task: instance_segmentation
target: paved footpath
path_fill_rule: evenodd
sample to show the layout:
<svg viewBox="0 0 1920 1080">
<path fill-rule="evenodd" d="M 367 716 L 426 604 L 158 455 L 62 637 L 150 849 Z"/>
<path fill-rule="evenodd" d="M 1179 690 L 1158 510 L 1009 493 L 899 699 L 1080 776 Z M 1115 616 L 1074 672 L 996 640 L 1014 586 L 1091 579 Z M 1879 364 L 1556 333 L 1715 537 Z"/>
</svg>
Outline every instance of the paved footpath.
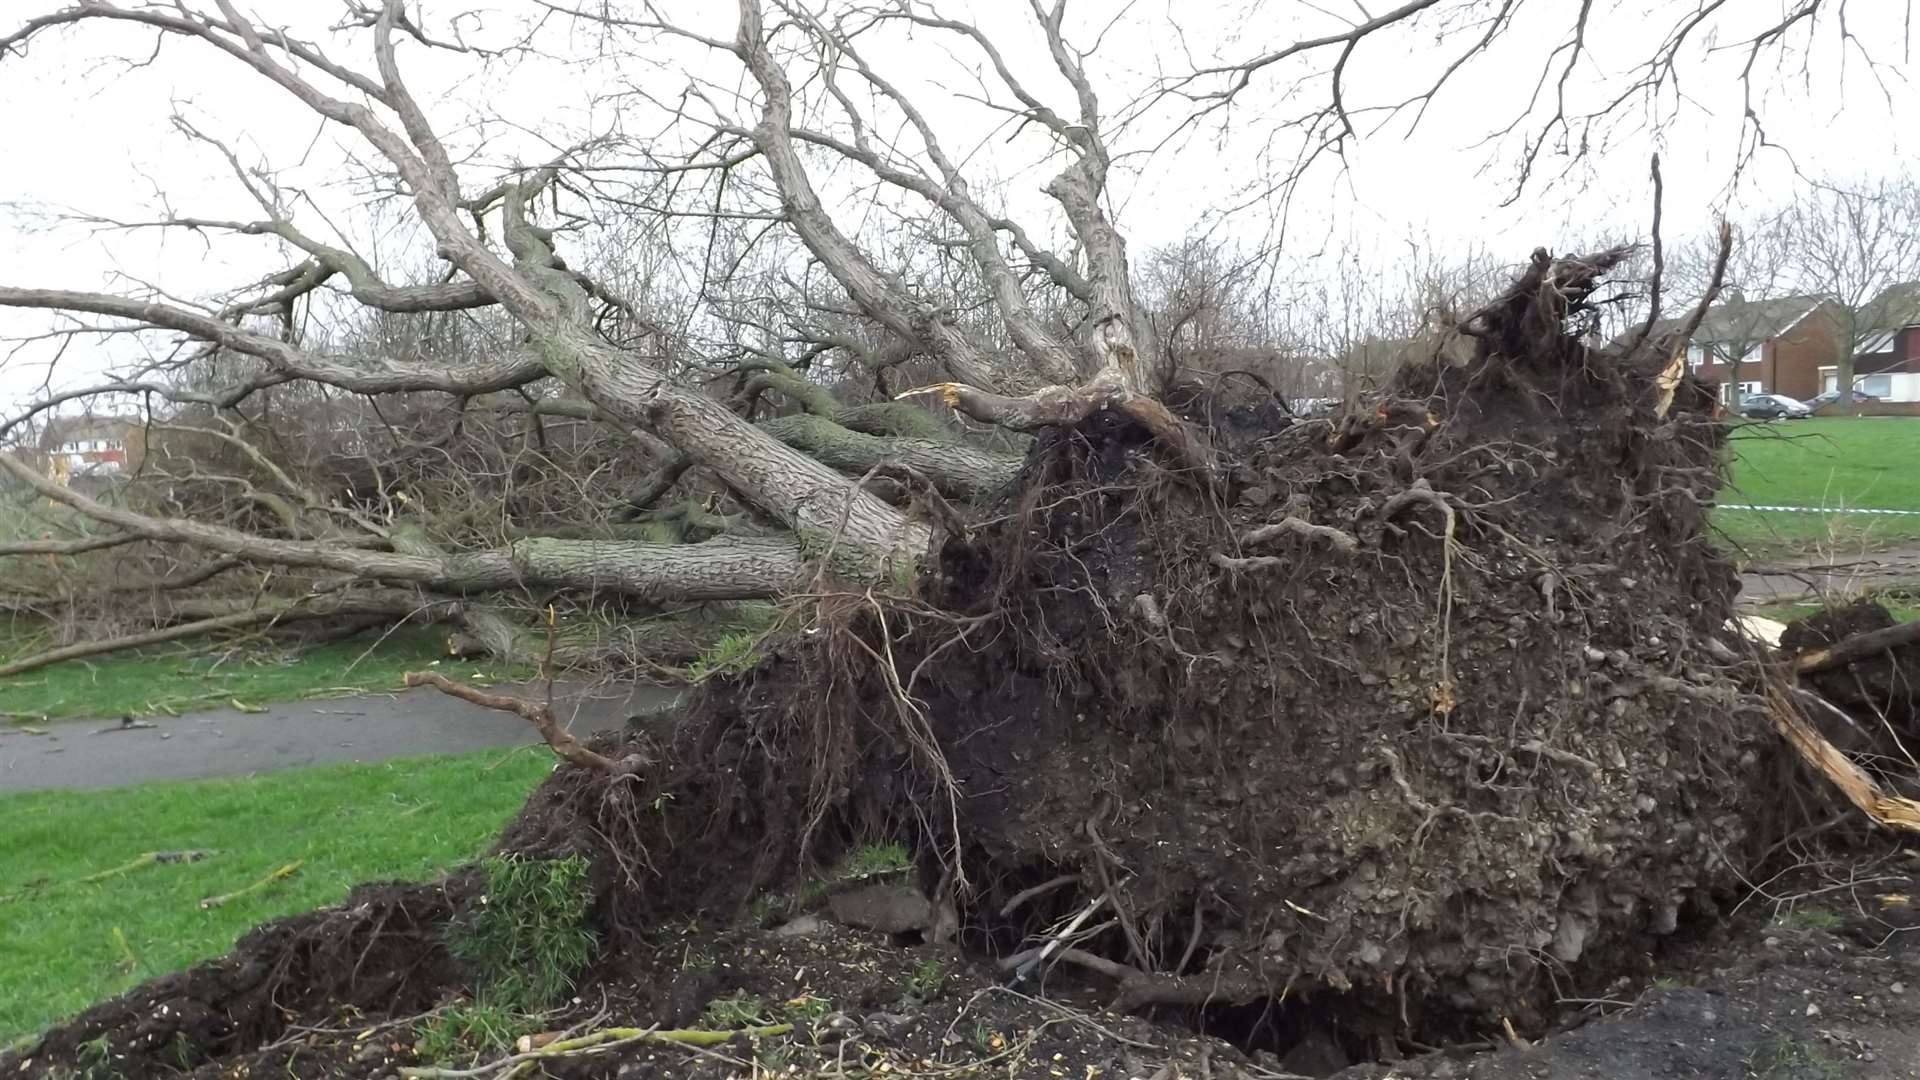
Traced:
<svg viewBox="0 0 1920 1080">
<path fill-rule="evenodd" d="M 1838 554 L 1828 559 L 1813 558 L 1755 567 L 1742 575 L 1741 603 L 1757 605 L 1787 602 L 1815 601 L 1823 597 L 1841 597 L 1898 586 L 1920 587 L 1920 548 L 1908 547 L 1879 552 Z"/>
<path fill-rule="evenodd" d="M 449 697 L 430 687 L 398 692 L 268 705 L 265 712 L 248 714 L 233 709 L 148 719 L 155 727 L 101 732 L 117 725 L 113 720 L 57 721 L 35 726 L 45 735 L 0 725 L 0 794 L 35 790 L 104 788 L 155 780 L 183 780 L 252 774 L 318 764 L 378 761 L 396 757 L 519 746 L 540 741 L 525 720 Z M 577 734 L 620 727 L 632 716 L 660 711 L 675 702 L 676 692 L 648 685 L 612 687 L 562 687 L 555 690 L 555 712 Z M 501 687 L 501 691 L 537 695 L 542 688 Z"/>
</svg>

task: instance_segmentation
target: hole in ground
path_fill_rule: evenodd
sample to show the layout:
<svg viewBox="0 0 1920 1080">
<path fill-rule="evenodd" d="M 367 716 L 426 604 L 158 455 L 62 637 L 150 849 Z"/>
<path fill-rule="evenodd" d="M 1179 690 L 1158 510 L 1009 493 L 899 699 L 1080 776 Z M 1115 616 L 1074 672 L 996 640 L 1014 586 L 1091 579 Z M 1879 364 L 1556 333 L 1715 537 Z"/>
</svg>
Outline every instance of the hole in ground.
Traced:
<svg viewBox="0 0 1920 1080">
<path fill-rule="evenodd" d="M 1409 1003 L 1410 1026 L 1401 1022 L 1397 1004 L 1391 1007 L 1376 996 L 1323 991 L 1310 997 L 1270 998 L 1239 1005 L 1220 1005 L 1164 1012 L 1158 1019 L 1187 1026 L 1198 1032 L 1231 1043 L 1250 1055 L 1272 1055 L 1283 1071 L 1309 1077 L 1325 1077 L 1356 1064 L 1392 1061 L 1453 1046 L 1481 1048 L 1487 1045 L 1463 1015 L 1421 1003 Z"/>
</svg>

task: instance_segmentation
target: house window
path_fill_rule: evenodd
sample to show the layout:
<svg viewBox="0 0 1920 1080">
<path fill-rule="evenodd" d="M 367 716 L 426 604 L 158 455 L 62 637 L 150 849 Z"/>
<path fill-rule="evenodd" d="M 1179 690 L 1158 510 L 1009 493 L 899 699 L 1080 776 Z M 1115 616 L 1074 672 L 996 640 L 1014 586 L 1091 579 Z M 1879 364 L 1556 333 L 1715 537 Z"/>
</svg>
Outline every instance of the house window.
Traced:
<svg viewBox="0 0 1920 1080">
<path fill-rule="evenodd" d="M 1704 347 L 1696 344 L 1688 345 L 1687 354 L 1687 362 L 1690 369 L 1699 369 L 1706 361 L 1706 353 Z"/>
<path fill-rule="evenodd" d="M 1739 384 L 1740 391 L 1743 396 L 1748 395 L 1756 395 L 1764 392 L 1764 387 L 1762 381 L 1744 381 Z"/>
<path fill-rule="evenodd" d="M 1861 393 L 1871 396 L 1885 399 L 1892 396 L 1892 379 L 1887 373 L 1860 377 L 1856 379 L 1856 386 Z"/>
</svg>

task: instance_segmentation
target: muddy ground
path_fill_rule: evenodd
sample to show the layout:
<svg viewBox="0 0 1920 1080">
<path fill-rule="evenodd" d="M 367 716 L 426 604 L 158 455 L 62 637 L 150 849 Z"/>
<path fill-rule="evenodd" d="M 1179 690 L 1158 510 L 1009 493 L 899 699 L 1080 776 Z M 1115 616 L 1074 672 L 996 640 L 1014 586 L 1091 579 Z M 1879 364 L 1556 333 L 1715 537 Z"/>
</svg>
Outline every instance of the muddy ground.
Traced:
<svg viewBox="0 0 1920 1080">
<path fill-rule="evenodd" d="M 1914 1078 L 1920 1066 L 1920 854 L 1895 851 L 1851 868 L 1808 869 L 1768 885 L 1728 920 L 1645 954 L 1641 972 L 1598 986 L 1567 986 L 1550 1031 L 1484 1030 L 1439 1051 L 1406 1042 L 1388 1048 L 1345 1045 L 1335 1030 L 1339 1001 L 1305 998 L 1231 1009 L 1161 1010 L 1143 1017 L 1110 1011 L 1111 990 L 1064 967 L 1019 980 L 972 954 L 836 924 L 827 906 L 769 929 L 691 923 L 665 927 L 589 976 L 568 1006 L 537 1026 L 555 1031 L 617 1027 L 793 1024 L 792 1032 L 762 1039 L 742 1036 L 703 1050 L 638 1042 L 544 1066 L 551 1077 L 722 1078 L 757 1076 L 1152 1078 L 1335 1076 L 1357 1080 L 1585 1080 Z M 64 1041 L 41 1049 L 70 1063 L 66 1073 L 36 1057 L 0 1059 L 6 1076 L 125 1077 L 392 1077 L 421 1064 L 414 1045 L 422 1014 L 439 1002 L 415 1001 L 396 1019 L 369 1019 L 373 999 L 352 1007 L 297 1008 L 298 994 L 281 1001 L 292 1022 L 264 1048 L 181 1069 L 110 1051 L 88 1060 L 83 1034 L 193 1030 L 201 1038 L 219 1025 L 197 999 L 215 981 L 230 989 L 263 971 L 217 962 L 92 1010 Z M 367 955 L 369 981 L 402 999 L 394 956 Z M 316 917 L 303 916 L 259 935 L 259 945 L 279 945 Z M 376 905 L 421 889 L 388 887 L 360 898 Z M 435 948 L 424 942 L 409 963 L 436 967 Z M 1354 1065 L 1355 1056 L 1369 1053 L 1395 1060 Z"/>
</svg>

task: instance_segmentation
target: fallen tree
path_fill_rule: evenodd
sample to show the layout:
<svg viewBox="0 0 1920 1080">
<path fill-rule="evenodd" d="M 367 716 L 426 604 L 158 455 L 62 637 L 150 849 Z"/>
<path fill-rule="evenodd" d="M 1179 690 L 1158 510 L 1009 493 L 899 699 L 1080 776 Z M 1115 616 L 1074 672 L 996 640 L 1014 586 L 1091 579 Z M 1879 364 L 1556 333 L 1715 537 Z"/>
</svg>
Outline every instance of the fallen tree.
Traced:
<svg viewBox="0 0 1920 1080">
<path fill-rule="evenodd" d="M 1269 402 L 1200 401 L 1185 421 L 1240 410 L 1205 434 L 1220 456 L 1220 483 L 1200 485 L 1144 424 L 1106 413 L 1036 443 L 1016 484 L 995 506 L 941 524 L 928 572 L 911 592 L 822 587 L 750 673 L 705 684 L 700 701 L 669 730 L 575 749 L 501 841 L 526 856 L 588 859 L 607 949 L 645 949 L 653 929 L 685 914 L 745 911 L 873 836 L 900 840 L 914 852 L 930 938 L 961 938 L 1017 969 L 1087 972 L 1125 1009 L 1335 1000 L 1339 1038 L 1368 1048 L 1503 1023 L 1536 1032 L 1552 1012 L 1556 981 L 1589 983 L 1623 969 L 1648 941 L 1719 912 L 1761 836 L 1754 813 L 1770 737 L 1759 662 L 1733 663 L 1732 566 L 1708 541 L 1705 515 L 1721 479 L 1724 432 L 1710 390 L 1674 374 L 1675 338 L 1598 351 L 1568 332 L 1620 250 L 1554 259 L 1541 252 L 1508 291 L 1464 323 L 1474 354 L 1403 370 L 1372 410 L 1340 421 L 1293 421 Z M 97 1037 L 112 1010 L 52 1038 Z M 492 702 L 539 720 L 538 703 Z"/>
<path fill-rule="evenodd" d="M 500 841 L 521 859 L 587 861 L 604 970 L 637 972 L 627 999 L 663 1017 L 675 1010 L 663 926 L 807 895 L 810 875 L 875 837 L 909 850 L 925 938 L 963 941 L 1025 978 L 1085 977 L 1127 1010 L 1337 1006 L 1340 1038 L 1378 1051 L 1469 1031 L 1538 1031 L 1563 979 L 1606 978 L 1648 941 L 1715 914 L 1767 833 L 1756 821 L 1771 738 L 1763 672 L 1728 629 L 1735 575 L 1705 527 L 1725 449 L 1712 391 L 1684 373 L 1684 347 L 1719 279 L 1677 333 L 1638 332 L 1605 349 L 1592 344 L 1596 289 L 1627 251 L 1534 255 L 1506 289 L 1442 328 L 1447 338 L 1351 412 L 1308 421 L 1224 378 L 1196 390 L 1172 372 L 1107 210 L 1104 113 L 1056 7 L 1034 14 L 1076 116 L 1047 107 L 976 28 L 905 7 L 883 13 L 975 48 L 1066 164 L 1048 186 L 1076 246 L 1065 259 L 983 204 L 917 109 L 866 61 L 856 35 L 783 4 L 775 26 L 745 0 L 732 38 L 707 37 L 652 17 L 597 22 L 699 44 L 737 63 L 755 89 L 751 124 L 716 118 L 695 160 L 630 166 L 662 175 L 763 166 L 779 216 L 834 282 L 841 315 L 867 334 L 853 345 L 810 324 L 793 335 L 883 372 L 916 356 L 940 377 L 859 405 L 825 400 L 780 356 L 726 365 L 737 394 L 711 393 L 672 335 L 563 259 L 541 205 L 596 169 L 585 146 L 472 192 L 399 71 L 396 42 L 441 47 L 393 2 L 355 11 L 372 34 L 375 74 L 355 72 L 287 34 L 266 34 L 233 11 L 84 4 L 32 20 L 1 52 L 60 26 L 125 21 L 223 54 L 378 153 L 445 262 L 446 281 L 414 292 L 303 232 L 270 187 L 255 187 L 266 220 L 223 227 L 292 244 L 301 263 L 217 312 L 147 298 L 8 287 L 0 303 L 124 319 L 114 328 L 184 335 L 220 379 L 115 381 L 92 392 L 149 395 L 191 412 L 166 423 L 211 441 L 182 459 L 235 464 L 180 478 L 198 514 L 95 498 L 9 456 L 7 475 L 107 534 L 33 542 L 22 557 L 97 556 L 138 543 L 286 574 L 303 591 L 413 588 L 425 603 L 588 602 L 779 598 L 780 617 L 750 671 L 710 681 L 672 728 L 579 746 L 536 701 L 484 698 L 528 718 L 566 760 Z M 102 1044 L 136 1065 L 221 1068 L 272 1049 L 291 1024 L 371 1012 L 394 1024 L 476 984 L 443 941 L 488 895 L 471 869 L 431 886 L 370 889 L 345 907 L 264 928 L 224 961 L 145 986 L 50 1033 L 23 1057 L 64 1063 Z M 998 341 L 957 303 L 929 302 L 843 231 L 815 191 L 802 148 L 833 155 L 929 203 L 978 278 Z M 274 395 L 296 383 L 363 395 L 451 395 L 458 423 L 418 430 L 368 478 L 326 489 L 270 451 Z M 338 356 L 260 327 L 333 278 L 388 313 L 496 308 L 514 343 L 506 358 L 458 366 L 403 356 Z M 421 509 L 421 465 L 484 423 L 540 448 Z M 833 80 L 852 72 L 916 134 L 923 168 L 903 169 Z M 802 125 L 795 52 L 818 60 L 813 92 L 848 112 L 846 138 Z M 941 441 L 965 419 L 1020 436 L 1017 472 L 1001 447 Z M 1064 318 L 1036 303 L 1011 265 L 1015 253 L 1068 302 Z M 622 447 L 561 452 L 561 422 L 590 424 Z M 1425 3 L 1297 49 L 1341 52 Z M 560 521 L 585 490 L 607 491 L 605 521 Z M 513 648 L 519 634 L 482 614 L 482 647 Z M 148 580 L 205 583 L 198 560 Z M 653 510 L 676 487 L 689 496 L 672 519 Z M 759 415 L 770 394 L 798 411 Z"/>
</svg>

